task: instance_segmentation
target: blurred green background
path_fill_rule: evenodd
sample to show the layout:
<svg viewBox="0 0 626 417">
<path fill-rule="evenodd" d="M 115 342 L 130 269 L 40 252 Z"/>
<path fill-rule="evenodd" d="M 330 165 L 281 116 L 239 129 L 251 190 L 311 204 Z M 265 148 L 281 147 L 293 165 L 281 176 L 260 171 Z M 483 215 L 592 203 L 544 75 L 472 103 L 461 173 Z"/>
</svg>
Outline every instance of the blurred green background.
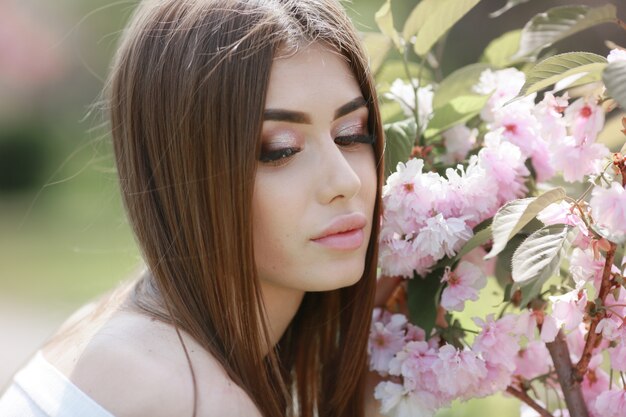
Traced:
<svg viewBox="0 0 626 417">
<path fill-rule="evenodd" d="M 97 109 L 98 97 L 119 35 L 138 1 L 68 0 L 2 0 L 0 4 L 0 392 L 12 376 L 71 312 L 87 301 L 134 274 L 142 262 L 122 210 L 106 123 Z M 449 35 L 443 62 L 443 74 L 478 59 L 489 40 L 509 30 L 520 27 L 535 14 L 557 5 L 586 2 L 536 0 L 520 6 L 497 19 L 488 19 L 487 14 L 503 6 L 506 0 L 483 0 Z M 608 24 L 586 31 L 555 47 L 561 51 L 584 50 L 606 55 L 605 38 L 624 45 L 624 33 Z M 519 403 L 514 400 L 495 397 L 457 405 L 441 412 L 439 416 L 519 415 Z M 356 0 L 344 4 L 360 30 L 375 31 L 374 14 L 383 0 Z M 417 0 L 397 0 L 392 7 L 399 28 Z M 471 315 L 489 310 L 499 302 L 498 295 L 469 308 Z M 615 0 L 622 20 L 626 17 L 623 1 Z"/>
</svg>

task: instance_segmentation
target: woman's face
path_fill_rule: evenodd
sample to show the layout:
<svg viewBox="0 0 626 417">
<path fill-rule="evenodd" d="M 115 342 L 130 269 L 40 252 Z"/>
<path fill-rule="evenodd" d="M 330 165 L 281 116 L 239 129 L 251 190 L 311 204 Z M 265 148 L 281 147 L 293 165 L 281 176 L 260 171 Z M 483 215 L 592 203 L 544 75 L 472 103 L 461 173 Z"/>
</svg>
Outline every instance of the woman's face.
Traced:
<svg viewBox="0 0 626 417">
<path fill-rule="evenodd" d="M 262 135 L 261 155 L 259 159 L 253 199 L 253 232 L 256 265 L 262 285 L 304 291 L 325 291 L 353 285 L 362 276 L 371 229 L 376 193 L 377 178 L 372 138 L 368 129 L 368 112 L 358 84 L 345 60 L 320 44 L 313 44 L 294 55 L 274 60 L 267 95 Z"/>
</svg>

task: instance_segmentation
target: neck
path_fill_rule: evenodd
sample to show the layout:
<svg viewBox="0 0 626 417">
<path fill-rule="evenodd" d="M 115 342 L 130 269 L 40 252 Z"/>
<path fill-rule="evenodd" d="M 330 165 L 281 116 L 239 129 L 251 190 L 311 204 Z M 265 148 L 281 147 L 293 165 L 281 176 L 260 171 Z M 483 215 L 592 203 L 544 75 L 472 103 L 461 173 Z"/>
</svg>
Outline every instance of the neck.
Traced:
<svg viewBox="0 0 626 417">
<path fill-rule="evenodd" d="M 276 345 L 293 319 L 302 301 L 304 295 L 304 291 L 278 286 L 267 282 L 261 281 L 261 287 L 266 314 L 266 318 L 269 328 L 271 346 Z"/>
</svg>

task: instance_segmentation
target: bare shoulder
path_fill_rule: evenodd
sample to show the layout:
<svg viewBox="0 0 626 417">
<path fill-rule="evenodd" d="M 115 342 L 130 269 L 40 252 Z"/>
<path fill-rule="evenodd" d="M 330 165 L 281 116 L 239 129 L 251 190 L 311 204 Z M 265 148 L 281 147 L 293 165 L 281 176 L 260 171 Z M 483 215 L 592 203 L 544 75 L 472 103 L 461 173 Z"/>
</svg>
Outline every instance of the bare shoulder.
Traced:
<svg viewBox="0 0 626 417">
<path fill-rule="evenodd" d="M 191 372 L 183 349 L 175 329 L 171 326 L 138 313 L 116 312 L 92 334 L 86 331 L 89 325 L 85 324 L 85 332 L 74 333 L 69 339 L 43 350 L 45 357 L 71 380 L 79 388 L 99 404 L 117 417 L 154 416 L 192 416 L 194 395 Z M 180 331 L 191 359 L 197 383 L 197 417 L 226 416 L 261 416 L 259 411 L 245 392 L 230 379 L 220 364 L 187 334 Z M 68 356 L 69 346 L 80 346 L 82 342 L 82 348 Z"/>
</svg>

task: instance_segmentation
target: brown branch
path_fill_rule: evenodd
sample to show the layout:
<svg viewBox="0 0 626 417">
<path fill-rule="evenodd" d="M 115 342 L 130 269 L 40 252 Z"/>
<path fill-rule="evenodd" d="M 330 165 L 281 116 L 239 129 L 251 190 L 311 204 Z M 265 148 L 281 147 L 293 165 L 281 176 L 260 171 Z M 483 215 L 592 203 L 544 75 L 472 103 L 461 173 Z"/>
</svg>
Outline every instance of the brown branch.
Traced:
<svg viewBox="0 0 626 417">
<path fill-rule="evenodd" d="M 525 403 L 537 412 L 540 416 L 545 417 L 554 417 L 549 411 L 542 407 L 532 398 L 525 392 L 517 389 L 511 386 L 506 388 L 506 392 L 512 395 L 517 398 L 521 401 Z"/>
<path fill-rule="evenodd" d="M 606 314 L 604 310 L 601 310 L 593 317 L 587 334 L 587 338 L 581 358 L 576 366 L 577 378 L 581 381 L 585 374 L 586 374 L 589 363 L 592 357 L 593 349 L 598 346 L 602 339 L 602 335 L 595 332 L 599 322 Z M 611 242 L 609 249 L 607 252 L 605 264 L 603 270 L 601 287 L 597 298 L 601 300 L 603 304 L 612 287 L 611 272 L 617 245 Z"/>
<path fill-rule="evenodd" d="M 620 19 L 619 20 L 618 18 L 616 23 L 624 29 L 626 30 L 626 23 Z"/>
<path fill-rule="evenodd" d="M 589 415 L 582 393 L 580 384 L 582 379 L 578 375 L 571 361 L 568 346 L 562 331 L 559 330 L 554 341 L 546 344 L 555 367 L 563 395 L 571 417 L 588 417 Z"/>
</svg>

